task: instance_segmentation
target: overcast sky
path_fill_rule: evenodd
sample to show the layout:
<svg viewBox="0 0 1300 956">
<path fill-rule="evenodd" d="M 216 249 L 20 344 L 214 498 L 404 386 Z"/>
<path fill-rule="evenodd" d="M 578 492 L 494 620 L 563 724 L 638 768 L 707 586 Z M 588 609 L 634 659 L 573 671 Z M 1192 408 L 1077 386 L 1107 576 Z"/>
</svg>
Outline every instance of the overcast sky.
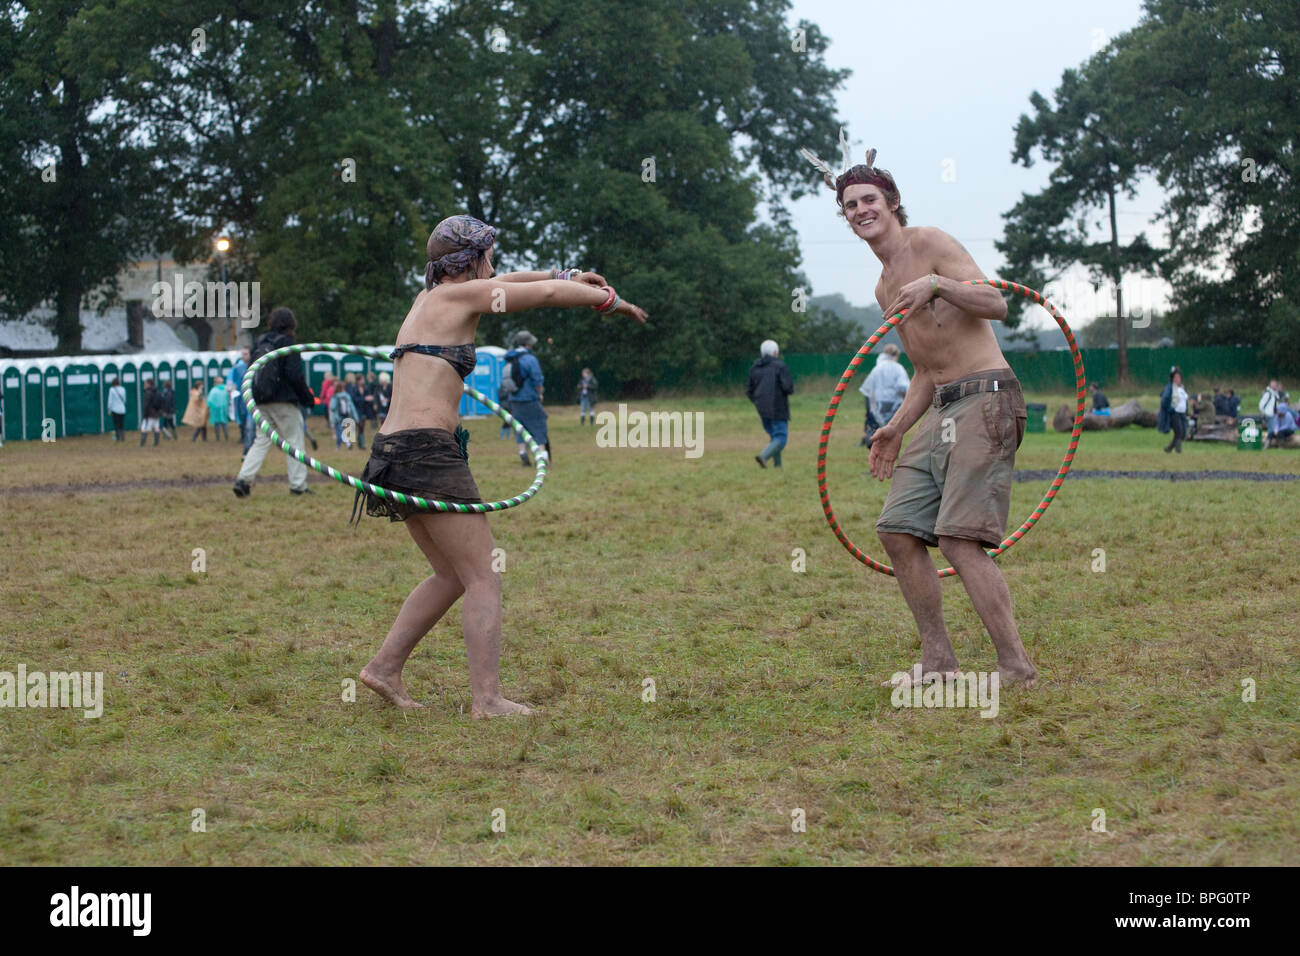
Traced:
<svg viewBox="0 0 1300 956">
<path fill-rule="evenodd" d="M 1035 89 L 1051 99 L 1066 68 L 1079 66 L 1107 39 L 1138 25 L 1142 8 L 1140 0 L 989 0 L 934 0 L 854 6 L 839 0 L 793 0 L 790 22 L 815 21 L 831 41 L 825 57 L 829 66 L 853 70 L 837 100 L 838 116 L 845 122 L 855 162 L 862 162 L 867 146 L 878 148 L 877 164 L 894 174 L 911 225 L 935 225 L 960 239 L 987 276 L 998 276 L 1002 260 L 992 244 L 1004 230 L 1002 217 L 1025 192 L 1036 192 L 1044 186 L 1051 166 L 1039 160 L 1029 170 L 1010 161 L 1018 116 L 1030 112 L 1029 97 Z M 880 267 L 868 248 L 836 217 L 834 195 L 828 190 L 790 204 L 813 294 L 841 293 L 855 306 L 872 303 Z M 1163 244 L 1166 234 L 1149 222 L 1164 196 L 1152 182 L 1133 200 L 1120 200 L 1118 222 L 1122 240 L 1144 230 L 1154 244 Z M 1073 326 L 1083 324 L 1092 305 L 1092 295 L 1075 287 L 1058 303 Z M 1152 279 L 1125 284 L 1126 300 L 1163 305 L 1163 285 Z M 838 170 L 840 160 L 836 142 L 805 144 Z M 1033 325 L 1053 325 L 1045 310 L 1027 312 Z"/>
</svg>

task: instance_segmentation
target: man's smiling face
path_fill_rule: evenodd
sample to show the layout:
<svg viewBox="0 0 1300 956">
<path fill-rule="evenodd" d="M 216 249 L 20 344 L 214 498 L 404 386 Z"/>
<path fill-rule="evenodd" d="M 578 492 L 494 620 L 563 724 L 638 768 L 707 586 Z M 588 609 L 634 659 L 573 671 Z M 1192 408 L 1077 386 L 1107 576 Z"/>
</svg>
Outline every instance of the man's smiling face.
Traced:
<svg viewBox="0 0 1300 956">
<path fill-rule="evenodd" d="M 883 236 L 895 214 L 888 206 L 882 190 L 877 185 L 863 184 L 849 186 L 844 190 L 842 212 L 857 236 L 862 239 L 869 240 Z"/>
</svg>

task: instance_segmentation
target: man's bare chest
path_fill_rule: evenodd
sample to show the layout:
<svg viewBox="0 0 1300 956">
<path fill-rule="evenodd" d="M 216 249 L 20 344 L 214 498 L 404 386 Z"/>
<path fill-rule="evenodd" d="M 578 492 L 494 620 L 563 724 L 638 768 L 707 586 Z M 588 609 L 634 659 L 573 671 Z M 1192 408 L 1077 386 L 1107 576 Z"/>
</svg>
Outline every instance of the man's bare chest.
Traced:
<svg viewBox="0 0 1300 956">
<path fill-rule="evenodd" d="M 889 270 L 882 272 L 877 287 L 877 298 L 887 303 L 893 301 L 904 286 L 915 280 L 929 275 L 933 270 L 933 264 L 919 256 L 910 256 L 893 264 Z"/>
</svg>

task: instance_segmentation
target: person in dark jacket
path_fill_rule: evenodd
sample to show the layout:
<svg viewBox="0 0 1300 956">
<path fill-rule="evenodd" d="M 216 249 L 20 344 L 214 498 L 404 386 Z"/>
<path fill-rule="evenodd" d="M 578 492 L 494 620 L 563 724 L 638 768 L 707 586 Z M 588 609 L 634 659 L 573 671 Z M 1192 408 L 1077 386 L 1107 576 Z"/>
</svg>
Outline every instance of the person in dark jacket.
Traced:
<svg viewBox="0 0 1300 956">
<path fill-rule="evenodd" d="M 294 448 L 302 449 L 304 442 L 304 427 L 300 406 L 314 404 L 314 397 L 306 382 L 303 362 L 299 354 L 293 353 L 278 358 L 267 366 L 278 365 L 278 383 L 268 402 L 258 402 L 258 408 L 273 429 Z M 290 308 L 280 307 L 271 312 L 269 332 L 260 337 L 254 345 L 253 359 L 295 342 L 296 319 Z M 270 436 L 259 429 L 244 461 L 233 488 L 235 495 L 242 498 L 251 493 L 250 481 L 254 480 L 271 446 Z M 308 468 L 306 464 L 286 454 L 291 494 L 299 495 L 312 493 L 307 484 Z"/>
<path fill-rule="evenodd" d="M 355 422 L 357 445 L 358 449 L 365 450 L 365 427 L 367 419 L 367 404 L 365 399 L 364 378 L 360 373 L 346 373 L 344 381 L 344 389 L 352 399 L 357 415 Z"/>
<path fill-rule="evenodd" d="M 1181 370 L 1175 366 L 1170 369 L 1170 382 L 1164 388 L 1161 394 L 1157 425 L 1157 431 L 1163 435 L 1173 431 L 1173 437 L 1170 442 L 1163 450 L 1167 453 L 1173 451 L 1181 454 L 1187 431 L 1188 394 L 1183 387 L 1183 380 Z"/>
<path fill-rule="evenodd" d="M 160 429 L 164 438 L 177 439 L 175 424 L 175 416 L 176 412 L 174 391 L 170 380 L 162 383 L 160 394 L 162 405 L 160 420 Z"/>
<path fill-rule="evenodd" d="M 760 347 L 761 356 L 750 369 L 746 395 L 754 404 L 771 441 L 755 459 L 759 466 L 765 468 L 767 459 L 771 459 L 776 467 L 782 467 L 781 452 L 787 443 L 789 415 L 788 396 L 793 393 L 792 377 L 786 365 L 778 357 L 779 351 L 776 341 L 766 339 Z"/>
<path fill-rule="evenodd" d="M 143 388 L 141 399 L 141 407 L 140 422 L 141 438 L 140 445 L 145 446 L 148 432 L 153 431 L 153 445 L 157 446 L 159 442 L 160 421 L 164 408 L 160 392 L 155 386 L 151 377 L 145 377 L 142 382 Z"/>
<path fill-rule="evenodd" d="M 1091 383 L 1091 394 L 1093 405 L 1092 414 L 1100 416 L 1109 416 L 1111 413 L 1109 400 L 1101 390 L 1098 382 L 1095 381 Z"/>
</svg>

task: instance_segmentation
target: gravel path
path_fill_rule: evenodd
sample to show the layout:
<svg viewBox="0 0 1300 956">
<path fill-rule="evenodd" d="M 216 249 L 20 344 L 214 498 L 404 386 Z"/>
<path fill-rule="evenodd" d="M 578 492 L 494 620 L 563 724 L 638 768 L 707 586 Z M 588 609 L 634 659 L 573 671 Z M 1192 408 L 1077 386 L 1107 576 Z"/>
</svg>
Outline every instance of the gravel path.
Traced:
<svg viewBox="0 0 1300 956">
<path fill-rule="evenodd" d="M 1261 482 L 1280 482 L 1300 480 L 1300 474 L 1286 474 L 1223 470 L 1177 471 L 1163 471 L 1088 470 L 1072 469 L 1067 476 L 1067 481 L 1080 478 L 1126 479 L 1184 481 L 1225 480 L 1243 480 Z M 1014 481 L 1049 481 L 1056 476 L 1057 470 L 1017 470 L 1014 474 Z"/>
<path fill-rule="evenodd" d="M 143 479 L 113 482 L 70 484 L 0 488 L 0 496 L 47 495 L 64 495 L 74 493 L 95 493 L 186 488 L 198 486 L 233 486 L 233 476 L 197 476 L 183 475 L 179 478 L 157 479 Z M 287 489 L 287 475 L 272 475 L 264 477 L 260 476 L 254 480 L 254 487 L 280 484 Z M 331 481 L 324 476 L 309 474 L 309 482 L 324 481 Z"/>
</svg>

